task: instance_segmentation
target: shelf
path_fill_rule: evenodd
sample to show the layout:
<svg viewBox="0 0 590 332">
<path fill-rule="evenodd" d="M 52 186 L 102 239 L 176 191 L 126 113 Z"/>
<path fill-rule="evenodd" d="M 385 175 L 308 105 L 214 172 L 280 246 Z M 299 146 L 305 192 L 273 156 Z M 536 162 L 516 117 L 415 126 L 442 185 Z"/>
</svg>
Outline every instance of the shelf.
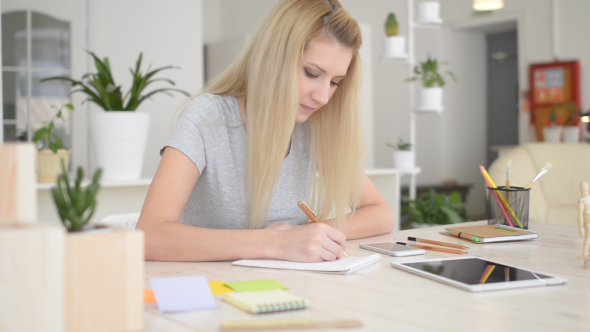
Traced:
<svg viewBox="0 0 590 332">
<path fill-rule="evenodd" d="M 415 112 L 420 113 L 432 113 L 441 114 L 444 109 L 442 106 L 437 108 L 421 107 L 416 107 L 414 110 Z"/>
</svg>

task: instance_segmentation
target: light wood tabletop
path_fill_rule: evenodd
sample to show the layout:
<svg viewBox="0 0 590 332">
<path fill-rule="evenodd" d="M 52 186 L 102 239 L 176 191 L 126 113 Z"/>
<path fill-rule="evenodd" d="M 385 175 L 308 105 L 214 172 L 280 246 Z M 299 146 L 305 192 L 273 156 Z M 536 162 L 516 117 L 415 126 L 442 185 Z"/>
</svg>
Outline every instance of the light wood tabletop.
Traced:
<svg viewBox="0 0 590 332">
<path fill-rule="evenodd" d="M 290 288 L 289 292 L 308 299 L 312 302 L 308 309 L 258 315 L 245 312 L 222 301 L 220 296 L 216 297 L 220 309 L 171 314 L 160 314 L 155 304 L 145 304 L 145 331 L 219 331 L 221 322 L 228 320 L 255 320 L 297 318 L 311 318 L 317 320 L 359 319 L 365 324 L 363 328 L 346 329 L 353 331 L 590 331 L 590 269 L 583 269 L 583 261 L 575 259 L 582 251 L 577 227 L 531 223 L 530 229 L 540 233 L 540 240 L 485 244 L 473 244 L 441 235 L 442 226 L 393 232 L 387 235 L 347 242 L 346 250 L 349 256 L 367 256 L 374 253 L 358 247 L 360 243 L 391 241 L 407 241 L 408 236 L 469 245 L 468 255 L 566 278 L 569 282 L 564 285 L 475 293 L 468 292 L 391 267 L 389 262 L 403 262 L 423 258 L 427 259 L 466 256 L 429 251 L 423 256 L 395 257 L 381 254 L 381 261 L 349 275 L 336 275 L 306 272 L 231 266 L 231 262 L 188 263 L 164 262 L 145 262 L 146 288 L 150 288 L 149 277 L 205 276 L 209 281 L 217 280 L 227 282 L 260 279 L 275 279 Z M 464 225 L 484 224 L 486 222 L 473 222 Z M 342 329 L 321 329 L 321 331 L 334 331 Z"/>
</svg>

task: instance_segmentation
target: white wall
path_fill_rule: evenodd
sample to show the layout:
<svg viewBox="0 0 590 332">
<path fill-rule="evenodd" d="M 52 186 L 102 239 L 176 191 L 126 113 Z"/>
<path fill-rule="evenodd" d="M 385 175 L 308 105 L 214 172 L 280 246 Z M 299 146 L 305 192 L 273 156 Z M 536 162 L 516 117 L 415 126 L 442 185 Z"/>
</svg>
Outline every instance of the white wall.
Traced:
<svg viewBox="0 0 590 332">
<path fill-rule="evenodd" d="M 485 163 L 485 41 L 483 33 L 453 28 L 460 22 L 477 20 L 485 15 L 475 16 L 472 10 L 472 0 L 441 0 L 442 16 L 445 23 L 443 30 L 416 30 L 416 59 L 423 60 L 429 54 L 449 63 L 459 82 L 448 84 L 445 96 L 445 111 L 440 115 L 418 115 L 416 123 L 417 162 L 423 171 L 418 177 L 418 184 L 436 184 L 446 179 L 455 179 L 458 183 L 474 185 L 468 197 L 469 213 L 481 217 L 485 212 L 483 184 L 477 165 Z M 391 167 L 391 151 L 385 146 L 385 142 L 395 142 L 398 137 L 409 139 L 408 85 L 402 81 L 407 77 L 408 69 L 405 65 L 386 63 L 380 61 L 384 22 L 388 12 L 394 11 L 400 22 L 400 35 L 406 35 L 407 10 L 405 0 L 341 0 L 341 4 L 361 23 L 369 25 L 372 32 L 373 112 L 375 167 Z M 506 8 L 486 15 L 501 16 L 522 17 L 519 24 L 522 47 L 519 55 L 525 59 L 520 69 L 521 90 L 528 90 L 528 64 L 552 61 L 552 0 L 505 0 Z M 204 27 L 204 40 L 223 39 L 254 32 L 259 23 L 277 0 L 204 0 L 204 12 L 206 16 L 212 7 L 222 23 Z M 558 0 L 558 54 L 562 60 L 579 59 L 583 69 L 590 63 L 590 45 L 588 37 L 587 17 L 590 17 L 590 0 Z M 528 113 L 521 115 L 521 143 L 528 140 Z M 590 108 L 590 100 L 583 97 L 590 94 L 590 84 L 582 84 L 582 101 L 584 109 Z M 590 82 L 590 71 L 582 71 L 582 82 Z"/>
</svg>

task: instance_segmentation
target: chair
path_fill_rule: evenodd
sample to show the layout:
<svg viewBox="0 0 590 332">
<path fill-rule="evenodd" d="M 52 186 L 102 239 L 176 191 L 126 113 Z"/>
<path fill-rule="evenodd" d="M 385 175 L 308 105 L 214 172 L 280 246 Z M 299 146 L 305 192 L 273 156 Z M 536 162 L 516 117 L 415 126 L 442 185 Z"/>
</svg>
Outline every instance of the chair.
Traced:
<svg viewBox="0 0 590 332">
<path fill-rule="evenodd" d="M 534 184 L 531 190 L 530 201 L 529 220 L 545 223 L 577 225 L 577 210 L 578 202 L 581 196 L 580 185 L 581 181 L 590 181 L 590 145 L 585 143 L 578 144 L 550 143 L 539 142 L 521 145 L 507 152 L 493 162 L 488 171 L 490 176 L 499 187 L 505 184 L 507 160 L 511 159 L 511 186 L 522 187 L 529 183 L 547 162 L 553 164 L 548 172 Z"/>
<path fill-rule="evenodd" d="M 108 216 L 101 220 L 100 223 L 110 225 L 114 225 L 130 229 L 135 229 L 141 213 L 137 213 L 117 214 Z"/>
</svg>

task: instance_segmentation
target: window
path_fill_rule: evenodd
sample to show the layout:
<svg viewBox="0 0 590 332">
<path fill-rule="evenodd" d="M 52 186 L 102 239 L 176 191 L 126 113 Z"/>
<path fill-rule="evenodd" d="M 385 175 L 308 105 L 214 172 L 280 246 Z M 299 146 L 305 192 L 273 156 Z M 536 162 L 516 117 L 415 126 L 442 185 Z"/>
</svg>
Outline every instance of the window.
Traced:
<svg viewBox="0 0 590 332">
<path fill-rule="evenodd" d="M 31 141 L 35 131 L 41 123 L 49 121 L 56 111 L 52 106 L 59 107 L 63 104 L 69 102 L 70 84 L 62 81 L 39 82 L 41 79 L 53 76 L 70 76 L 70 23 L 58 20 L 49 16 L 33 11 L 15 11 L 2 14 L 2 50 L 3 110 L 2 121 L 4 141 Z M 61 137 L 66 147 L 71 147 L 71 126 L 70 115 L 67 111 L 64 115 L 65 122 L 57 121 L 54 132 Z"/>
</svg>

